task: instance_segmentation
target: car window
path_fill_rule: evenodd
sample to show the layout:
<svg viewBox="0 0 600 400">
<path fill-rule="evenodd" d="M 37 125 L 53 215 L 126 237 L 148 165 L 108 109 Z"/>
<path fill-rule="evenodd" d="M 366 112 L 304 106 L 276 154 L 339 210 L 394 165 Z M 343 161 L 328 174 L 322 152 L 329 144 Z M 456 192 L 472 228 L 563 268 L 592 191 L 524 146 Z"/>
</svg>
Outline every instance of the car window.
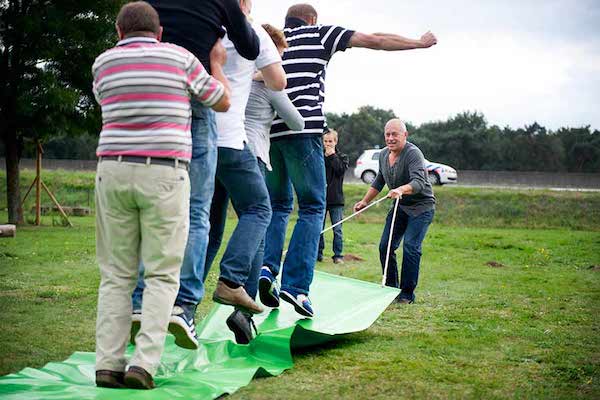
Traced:
<svg viewBox="0 0 600 400">
<path fill-rule="evenodd" d="M 375 152 L 374 154 L 373 152 L 372 159 L 373 160 L 378 160 L 379 158 L 379 152 Z"/>
</svg>

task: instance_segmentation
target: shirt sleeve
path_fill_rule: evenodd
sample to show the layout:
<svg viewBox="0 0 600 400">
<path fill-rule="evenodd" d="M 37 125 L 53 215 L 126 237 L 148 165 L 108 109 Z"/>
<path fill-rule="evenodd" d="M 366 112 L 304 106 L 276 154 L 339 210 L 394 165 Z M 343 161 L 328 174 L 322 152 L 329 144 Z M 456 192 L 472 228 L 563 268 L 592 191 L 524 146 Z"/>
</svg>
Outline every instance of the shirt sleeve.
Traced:
<svg viewBox="0 0 600 400">
<path fill-rule="evenodd" d="M 260 51 L 255 63 L 257 69 L 261 69 L 273 64 L 282 62 L 281 57 L 273 41 L 265 30 L 262 26 L 254 26 L 255 32 L 259 38 L 260 44 Z"/>
<path fill-rule="evenodd" d="M 276 112 L 279 118 L 283 119 L 283 120 L 290 130 L 296 131 L 300 131 L 304 129 L 305 123 L 303 117 L 293 104 L 285 92 L 286 91 L 281 91 L 277 92 L 267 89 L 270 101 L 273 108 Z"/>
<path fill-rule="evenodd" d="M 260 44 L 259 39 L 256 33 L 241 10 L 237 0 L 223 0 L 223 4 L 225 12 L 225 19 L 223 23 L 227 31 L 228 38 L 232 41 L 237 52 L 243 57 L 249 60 L 254 60 L 259 56 L 260 48 Z"/>
<path fill-rule="evenodd" d="M 372 181 L 371 187 L 375 189 L 379 192 L 381 192 L 383 189 L 385 185 L 385 181 L 381 171 L 379 171 L 376 177 L 373 182 Z"/>
<path fill-rule="evenodd" d="M 320 30 L 321 38 L 321 42 L 324 47 L 325 55 L 327 59 L 331 58 L 337 51 L 344 51 L 348 48 L 351 38 L 354 33 L 354 30 L 349 30 L 339 26 L 322 26 Z"/>
<path fill-rule="evenodd" d="M 190 53 L 189 66 L 186 68 L 188 89 L 192 96 L 196 98 L 201 104 L 207 107 L 211 107 L 220 101 L 225 93 L 225 89 L 221 82 L 220 82 L 208 74 L 198 59 Z"/>
<path fill-rule="evenodd" d="M 92 92 L 94 96 L 97 103 L 101 104 L 100 94 L 99 93 L 97 83 L 97 61 L 96 59 L 91 69 L 93 79 L 92 84 Z"/>
<path fill-rule="evenodd" d="M 427 186 L 427 180 L 425 170 L 424 159 L 423 155 L 419 149 L 415 148 L 414 150 L 410 152 L 407 156 L 407 160 L 409 175 L 410 180 L 408 184 L 413 188 L 413 194 L 419 193 Z"/>
<path fill-rule="evenodd" d="M 348 168 L 348 158 L 346 155 L 336 152 L 336 153 L 328 157 L 329 158 L 334 175 L 338 177 L 343 176 Z"/>
</svg>

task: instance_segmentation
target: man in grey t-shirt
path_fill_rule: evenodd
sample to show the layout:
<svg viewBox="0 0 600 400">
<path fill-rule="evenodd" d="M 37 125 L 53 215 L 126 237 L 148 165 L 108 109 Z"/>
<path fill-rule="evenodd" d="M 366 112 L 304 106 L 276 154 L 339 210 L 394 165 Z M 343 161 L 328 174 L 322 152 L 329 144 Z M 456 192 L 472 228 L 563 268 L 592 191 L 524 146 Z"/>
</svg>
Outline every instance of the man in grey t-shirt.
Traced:
<svg viewBox="0 0 600 400">
<path fill-rule="evenodd" d="M 362 200 L 356 203 L 354 207 L 355 212 L 364 208 L 376 197 L 386 184 L 390 190 L 388 196 L 399 201 L 392 238 L 386 281 L 387 286 L 397 287 L 402 290 L 396 301 L 405 304 L 413 303 L 415 299 L 414 291 L 417 285 L 419 272 L 421 253 L 421 246 L 429 226 L 433 220 L 435 205 L 435 199 L 431 185 L 428 180 L 427 172 L 424 163 L 424 156 L 417 146 L 407 141 L 408 132 L 404 123 L 398 119 L 392 119 L 385 125 L 385 134 L 386 148 L 380 152 L 379 161 L 379 173 Z M 384 270 L 387 255 L 387 251 L 394 209 L 393 206 L 387 216 L 385 225 L 379 245 L 380 261 Z M 398 277 L 398 270 L 395 252 L 403 239 L 403 256 L 400 283 Z"/>
</svg>

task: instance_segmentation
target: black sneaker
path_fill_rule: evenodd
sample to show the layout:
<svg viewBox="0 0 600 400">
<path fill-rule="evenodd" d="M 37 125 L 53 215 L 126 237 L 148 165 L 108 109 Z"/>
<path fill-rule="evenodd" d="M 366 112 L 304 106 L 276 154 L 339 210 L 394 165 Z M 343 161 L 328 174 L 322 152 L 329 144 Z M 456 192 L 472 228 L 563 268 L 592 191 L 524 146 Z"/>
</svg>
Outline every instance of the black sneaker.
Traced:
<svg viewBox="0 0 600 400">
<path fill-rule="evenodd" d="M 194 319 L 195 307 L 190 307 L 175 305 L 171 315 L 168 327 L 168 331 L 175 336 L 175 344 L 180 347 L 193 350 L 198 349 L 198 340 L 196 334 Z"/>
<path fill-rule="evenodd" d="M 240 310 L 236 310 L 227 318 L 226 323 L 230 330 L 234 333 L 235 337 L 236 343 L 241 344 L 248 344 L 254 337 L 254 333 L 258 334 L 257 330 L 251 315 L 246 314 Z"/>
<path fill-rule="evenodd" d="M 268 266 L 262 266 L 260 274 L 258 284 L 259 296 L 262 303 L 268 307 L 277 308 L 280 304 L 278 284 L 275 277 Z"/>
</svg>

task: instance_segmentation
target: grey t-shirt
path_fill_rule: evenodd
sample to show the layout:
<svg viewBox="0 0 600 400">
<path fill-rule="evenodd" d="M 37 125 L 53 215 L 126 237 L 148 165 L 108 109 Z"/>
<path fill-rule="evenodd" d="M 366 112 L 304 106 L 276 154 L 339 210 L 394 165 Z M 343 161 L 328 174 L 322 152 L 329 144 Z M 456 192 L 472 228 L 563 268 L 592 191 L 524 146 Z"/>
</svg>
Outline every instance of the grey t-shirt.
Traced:
<svg viewBox="0 0 600 400">
<path fill-rule="evenodd" d="M 388 147 L 381 151 L 379 155 L 379 171 L 377 176 L 371 186 L 380 192 L 386 184 L 390 190 L 408 184 L 413 188 L 413 194 L 403 196 L 400 202 L 399 207 L 408 214 L 414 216 L 435 208 L 435 199 L 432 187 L 429 181 L 423 155 L 419 148 L 410 142 L 406 142 L 405 146 L 392 166 L 389 165 L 388 157 L 390 153 Z"/>
<path fill-rule="evenodd" d="M 269 134 L 276 112 L 278 117 L 276 121 L 283 121 L 293 130 L 300 130 L 304 129 L 304 120 L 302 116 L 292 103 L 284 91 L 278 92 L 268 89 L 262 81 L 253 81 L 249 98 L 246 106 L 245 115 L 245 127 L 248 140 L 248 145 L 256 157 L 264 162 L 271 171 L 269 155 L 270 143 Z"/>
</svg>

